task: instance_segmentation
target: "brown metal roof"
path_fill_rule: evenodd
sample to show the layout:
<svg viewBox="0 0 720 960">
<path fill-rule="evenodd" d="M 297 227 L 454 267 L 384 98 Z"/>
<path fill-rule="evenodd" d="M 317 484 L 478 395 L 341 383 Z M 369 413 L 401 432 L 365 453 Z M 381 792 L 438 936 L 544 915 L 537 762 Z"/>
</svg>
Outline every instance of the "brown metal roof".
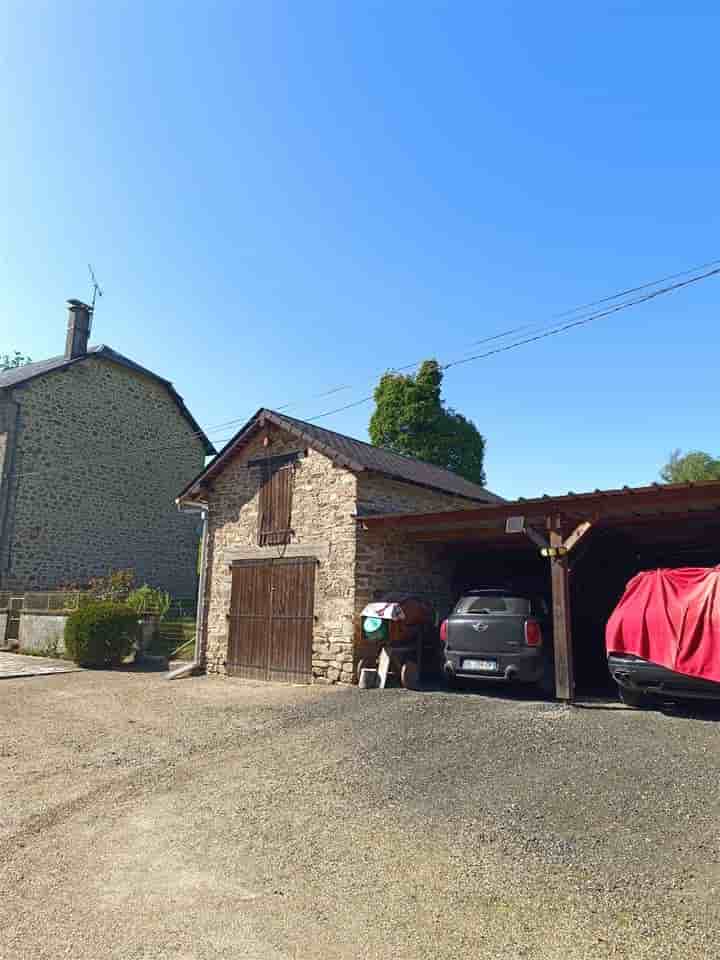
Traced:
<svg viewBox="0 0 720 960">
<path fill-rule="evenodd" d="M 525 498 L 480 506 L 474 509 L 428 513 L 386 514 L 357 518 L 369 527 L 380 526 L 411 527 L 458 527 L 487 526 L 514 516 L 523 516 L 527 518 L 543 518 L 556 515 L 571 518 L 581 518 L 617 516 L 631 517 L 656 512 L 673 512 L 703 509 L 720 509 L 720 480 L 680 484 L 654 484 L 643 487 L 629 487 L 580 493 L 569 492 L 563 495 L 553 496 L 545 495 L 535 498 Z"/>
<path fill-rule="evenodd" d="M 466 498 L 481 503 L 502 503 L 502 498 L 450 471 L 417 459 L 401 455 L 310 423 L 262 407 L 229 442 L 210 465 L 180 493 L 178 499 L 195 496 L 202 487 L 223 469 L 225 462 L 239 450 L 264 423 L 269 422 L 305 441 L 309 446 L 325 454 L 334 462 L 356 472 L 373 471 L 391 478 Z"/>
</svg>

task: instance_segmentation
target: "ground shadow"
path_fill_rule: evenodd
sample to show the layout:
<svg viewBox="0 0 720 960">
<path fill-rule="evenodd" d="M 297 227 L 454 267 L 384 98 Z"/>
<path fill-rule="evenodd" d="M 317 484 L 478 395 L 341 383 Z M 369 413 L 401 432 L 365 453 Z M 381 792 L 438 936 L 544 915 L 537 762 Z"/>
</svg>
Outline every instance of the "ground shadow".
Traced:
<svg viewBox="0 0 720 960">
<path fill-rule="evenodd" d="M 127 673 L 160 673 L 167 672 L 169 668 L 167 658 L 146 656 L 140 660 L 121 665 L 113 668 L 116 671 Z"/>
<path fill-rule="evenodd" d="M 700 720 L 711 722 L 720 722 L 720 701 L 658 699 L 656 703 L 640 708 L 627 707 L 617 698 L 605 697 L 581 698 L 572 705 L 577 709 L 590 711 L 599 710 L 620 710 L 639 713 L 659 712 L 668 717 L 677 719 Z"/>
<path fill-rule="evenodd" d="M 701 720 L 707 722 L 720 722 L 720 701 L 708 701 L 692 700 L 690 701 L 670 701 L 661 703 L 655 708 L 665 715 L 676 719 L 695 720 Z"/>
<path fill-rule="evenodd" d="M 493 681 L 485 681 L 478 679 L 459 679 L 451 686 L 441 679 L 434 679 L 428 678 L 423 681 L 421 689 L 422 693 L 444 693 L 461 696 L 472 696 L 513 701 L 536 702 L 555 702 L 553 698 L 545 695 L 538 688 L 528 684 L 512 684 Z"/>
</svg>

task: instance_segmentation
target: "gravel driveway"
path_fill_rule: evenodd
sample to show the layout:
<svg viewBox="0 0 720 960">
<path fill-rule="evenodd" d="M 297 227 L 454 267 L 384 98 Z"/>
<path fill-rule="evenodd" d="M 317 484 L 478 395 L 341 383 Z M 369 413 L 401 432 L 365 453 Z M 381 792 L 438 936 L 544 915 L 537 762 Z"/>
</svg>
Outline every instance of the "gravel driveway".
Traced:
<svg viewBox="0 0 720 960">
<path fill-rule="evenodd" d="M 691 717 L 638 712 L 601 704 L 569 710 L 558 705 L 500 696 L 263 685 L 203 678 L 168 682 L 155 674 L 88 672 L 3 682 L 0 692 L 0 957 L 144 960 L 226 958 L 509 958 L 710 958 L 720 954 L 720 720 L 717 714 Z"/>
</svg>

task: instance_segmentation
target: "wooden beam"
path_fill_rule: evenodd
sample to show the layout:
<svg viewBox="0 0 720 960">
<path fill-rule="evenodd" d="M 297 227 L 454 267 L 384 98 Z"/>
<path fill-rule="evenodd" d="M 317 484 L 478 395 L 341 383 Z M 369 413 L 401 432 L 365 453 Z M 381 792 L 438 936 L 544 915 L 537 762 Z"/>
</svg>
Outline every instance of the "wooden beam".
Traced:
<svg viewBox="0 0 720 960">
<path fill-rule="evenodd" d="M 419 514 L 385 514 L 366 518 L 369 526 L 388 525 L 398 527 L 420 523 L 431 526 L 443 526 L 455 521 L 465 524 L 475 521 L 486 522 L 501 522 L 512 516 L 524 515 L 527 522 L 542 522 L 549 514 L 554 526 L 559 516 L 564 521 L 579 522 L 590 519 L 605 518 L 611 522 L 630 515 L 638 510 L 677 509 L 681 514 L 691 508 L 714 509 L 720 507 L 720 481 L 687 485 L 660 485 L 642 488 L 605 491 L 567 496 L 537 498 L 483 505 L 472 509 Z"/>
<path fill-rule="evenodd" d="M 532 549 L 523 536 L 506 535 L 503 531 L 474 530 L 469 528 L 465 530 L 448 530 L 444 531 L 424 530 L 407 531 L 404 535 L 409 541 L 450 543 L 459 542 L 473 542 L 483 545 L 498 545 L 511 549 L 519 547 L 523 549 Z"/>
<path fill-rule="evenodd" d="M 573 531 L 565 540 L 563 544 L 568 553 L 571 551 L 592 528 L 592 522 L 587 521 L 578 525 Z"/>
<path fill-rule="evenodd" d="M 571 703 L 574 698 L 574 677 L 570 605 L 569 573 L 566 556 L 550 558 L 553 608 L 553 631 L 556 687 L 556 698 Z M 563 545 L 562 533 L 552 529 L 549 534 L 551 547 L 559 547 Z"/>
</svg>

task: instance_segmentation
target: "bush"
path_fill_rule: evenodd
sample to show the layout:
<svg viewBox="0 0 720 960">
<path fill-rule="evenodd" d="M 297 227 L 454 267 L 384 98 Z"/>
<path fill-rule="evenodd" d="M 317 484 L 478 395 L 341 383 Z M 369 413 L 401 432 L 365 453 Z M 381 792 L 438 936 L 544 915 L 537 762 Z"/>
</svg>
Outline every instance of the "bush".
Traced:
<svg viewBox="0 0 720 960">
<path fill-rule="evenodd" d="M 84 602 L 105 601 L 124 602 L 133 589 L 136 579 L 134 570 L 129 568 L 110 571 L 107 575 L 90 578 L 87 582 L 61 585 L 60 589 L 69 592 L 81 592 L 84 596 Z"/>
<path fill-rule="evenodd" d="M 126 602 L 139 614 L 148 613 L 164 617 L 171 605 L 171 598 L 170 594 L 146 584 L 134 590 L 128 595 Z"/>
<path fill-rule="evenodd" d="M 137 615 L 133 609 L 125 604 L 106 601 L 89 603 L 81 607 L 70 615 L 66 621 L 64 638 L 67 655 L 80 666 L 103 667 L 117 665 L 131 653 L 137 637 Z"/>
</svg>

